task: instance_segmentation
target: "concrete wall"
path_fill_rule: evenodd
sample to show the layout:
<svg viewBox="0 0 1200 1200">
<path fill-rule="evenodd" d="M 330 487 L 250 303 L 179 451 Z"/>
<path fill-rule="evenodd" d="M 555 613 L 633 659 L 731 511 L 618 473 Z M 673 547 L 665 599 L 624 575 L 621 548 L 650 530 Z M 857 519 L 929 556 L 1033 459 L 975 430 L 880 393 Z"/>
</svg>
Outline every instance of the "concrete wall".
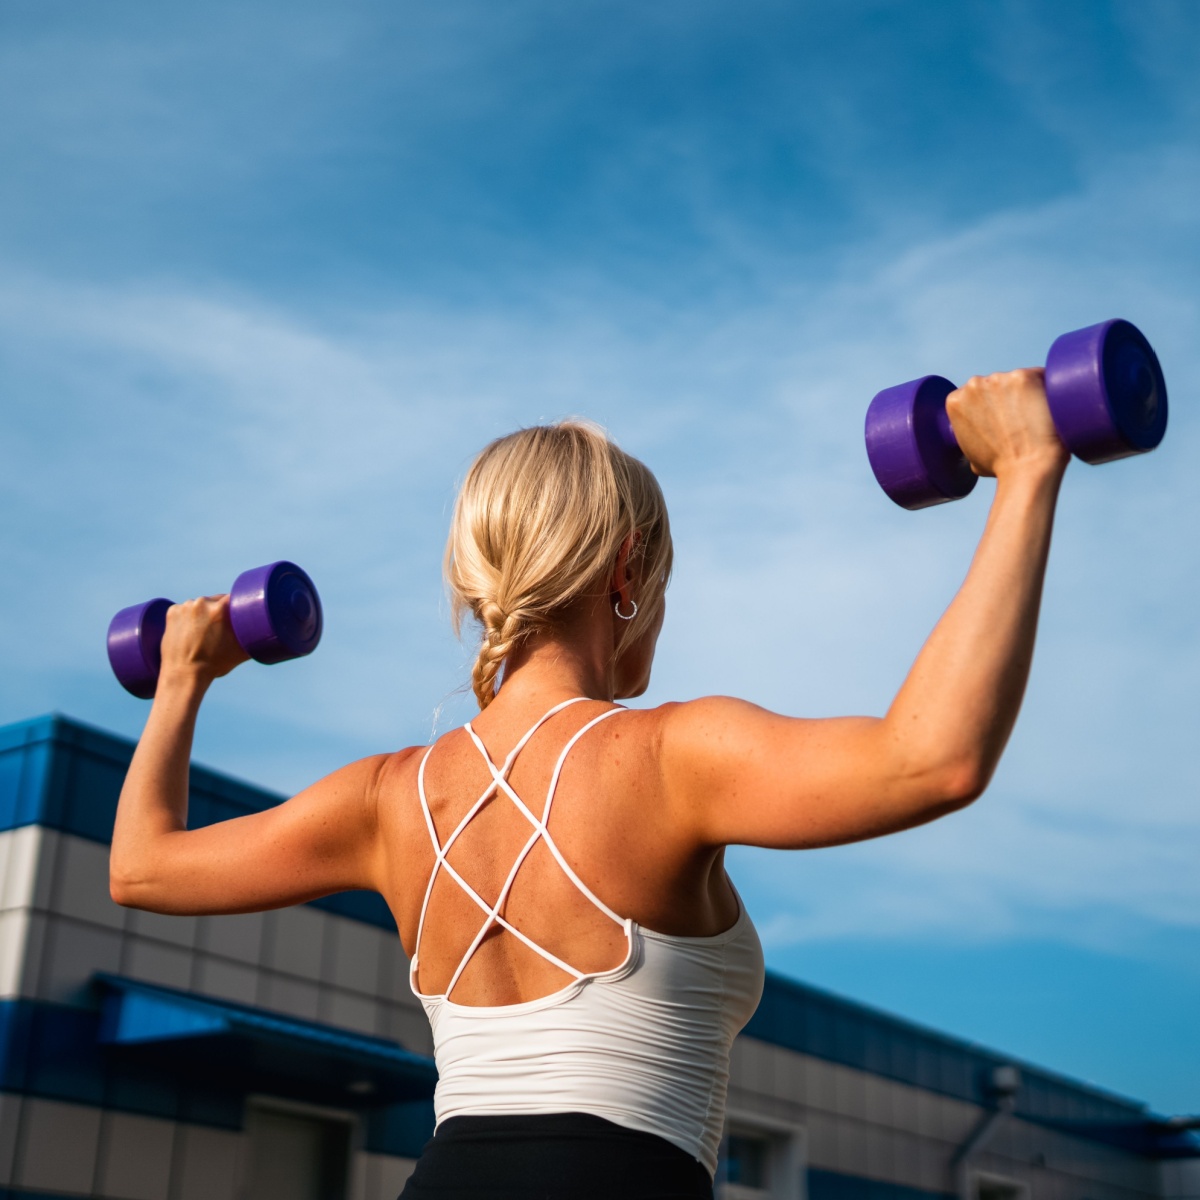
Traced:
<svg viewBox="0 0 1200 1200">
<path fill-rule="evenodd" d="M 243 1194 L 250 1150 L 249 1137 L 243 1133 L 58 1101 L 0 1093 L 0 1186 L 47 1193 L 48 1197 L 65 1196 L 107 1197 L 116 1200 L 237 1200 Z M 412 1169 L 412 1160 L 354 1150 L 348 1200 L 394 1200 Z"/>
<path fill-rule="evenodd" d="M 1162 1166 L 1161 1195 L 1168 1200 L 1200 1200 L 1200 1159 L 1185 1159 L 1165 1162 Z"/>
<path fill-rule="evenodd" d="M 955 1189 L 953 1158 L 983 1117 L 984 1109 L 957 1099 L 742 1036 L 734 1046 L 729 1103 L 750 1122 L 754 1117 L 804 1130 L 809 1169 L 868 1179 L 932 1193 L 948 1193 Z M 977 1170 L 1027 1184 L 1036 1200 L 1136 1200 L 1160 1195 L 1159 1164 L 1089 1140 L 1067 1136 L 1046 1127 L 1010 1118 L 1001 1123 L 986 1148 L 971 1164 Z"/>
<path fill-rule="evenodd" d="M 68 1005 L 87 1004 L 89 981 L 98 970 L 394 1039 L 418 1053 L 433 1053 L 428 1024 L 407 983 L 407 962 L 394 933 L 307 906 L 265 914 L 196 918 L 165 917 L 120 908 L 108 898 L 106 845 L 35 826 L 0 832 L 0 1000 L 25 999 Z M 236 1200 L 248 1165 L 246 1133 L 35 1096 L 0 1093 L 0 1186 L 124 1200 Z M 353 1148 L 351 1200 L 394 1200 L 412 1166 L 412 1159 L 368 1153 L 358 1145 Z"/>
<path fill-rule="evenodd" d="M 0 874 L 4 879 L 0 929 L 0 998 L 19 997 L 69 1004 L 81 1002 L 92 974 L 101 971 L 331 1024 L 395 1040 L 417 1053 L 433 1053 L 428 1024 L 408 985 L 406 960 L 395 933 L 306 905 L 264 914 L 210 917 L 170 917 L 120 908 L 108 896 L 108 846 L 34 826 L 0 833 Z"/>
</svg>

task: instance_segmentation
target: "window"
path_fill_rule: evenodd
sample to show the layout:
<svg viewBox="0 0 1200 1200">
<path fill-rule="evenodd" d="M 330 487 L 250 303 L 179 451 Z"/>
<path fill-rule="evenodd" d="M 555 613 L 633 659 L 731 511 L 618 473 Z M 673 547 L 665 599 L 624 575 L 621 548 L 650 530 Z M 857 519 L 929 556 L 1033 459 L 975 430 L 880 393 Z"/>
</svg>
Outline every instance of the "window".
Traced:
<svg viewBox="0 0 1200 1200">
<path fill-rule="evenodd" d="M 714 1190 L 717 1200 L 802 1200 L 806 1193 L 806 1169 L 803 1127 L 761 1114 L 738 1111 L 731 1114 L 721 1146 Z"/>
<path fill-rule="evenodd" d="M 974 1176 L 974 1184 L 972 1192 L 973 1200 L 1029 1200 L 1029 1190 L 1027 1185 L 1014 1180 L 988 1174 L 979 1173 Z"/>
<path fill-rule="evenodd" d="M 348 1122 L 256 1105 L 248 1110 L 248 1160 L 243 1197 L 247 1200 L 346 1200 L 350 1126 Z"/>
<path fill-rule="evenodd" d="M 770 1146 L 768 1139 L 751 1135 L 731 1133 L 726 1139 L 724 1146 L 724 1181 L 747 1189 L 766 1190 L 769 1184 L 768 1165 Z"/>
</svg>

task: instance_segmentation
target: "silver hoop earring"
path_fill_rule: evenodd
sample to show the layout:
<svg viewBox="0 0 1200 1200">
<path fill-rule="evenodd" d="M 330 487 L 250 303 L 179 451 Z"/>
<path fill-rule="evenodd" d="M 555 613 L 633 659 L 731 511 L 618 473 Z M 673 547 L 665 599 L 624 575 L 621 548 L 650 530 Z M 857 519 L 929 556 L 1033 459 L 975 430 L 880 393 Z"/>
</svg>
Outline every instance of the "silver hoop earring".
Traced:
<svg viewBox="0 0 1200 1200">
<path fill-rule="evenodd" d="M 630 602 L 633 611 L 627 615 L 621 612 L 620 607 L 621 601 L 620 598 L 614 603 L 614 610 L 616 614 L 620 619 L 628 621 L 636 617 L 638 610 L 638 605 L 631 597 Z"/>
</svg>

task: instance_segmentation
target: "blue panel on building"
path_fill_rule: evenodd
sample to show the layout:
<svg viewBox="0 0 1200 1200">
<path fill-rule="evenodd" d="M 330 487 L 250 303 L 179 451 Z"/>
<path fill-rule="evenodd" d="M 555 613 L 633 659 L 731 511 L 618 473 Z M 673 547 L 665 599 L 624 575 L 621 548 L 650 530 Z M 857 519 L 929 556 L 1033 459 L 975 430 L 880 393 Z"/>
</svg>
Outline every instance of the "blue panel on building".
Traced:
<svg viewBox="0 0 1200 1200">
<path fill-rule="evenodd" d="M 343 1103 L 349 1098 L 369 1096 L 372 1103 L 429 1100 L 436 1082 L 436 1070 L 431 1059 L 405 1050 L 394 1042 L 257 1008 L 102 974 L 96 980 L 104 995 L 98 1038 L 103 1045 L 134 1054 L 141 1048 L 150 1052 L 146 1060 L 171 1069 L 178 1078 L 221 1080 L 247 1090 L 269 1090 Z"/>
<path fill-rule="evenodd" d="M 55 715 L 0 728 L 0 830 L 36 824 L 105 844 L 110 843 L 119 795 L 135 743 Z M 285 798 L 193 764 L 189 784 L 189 827 L 195 828 L 274 807 Z M 315 907 L 393 931 L 395 922 L 385 900 L 374 892 L 352 891 L 312 900 Z"/>
</svg>

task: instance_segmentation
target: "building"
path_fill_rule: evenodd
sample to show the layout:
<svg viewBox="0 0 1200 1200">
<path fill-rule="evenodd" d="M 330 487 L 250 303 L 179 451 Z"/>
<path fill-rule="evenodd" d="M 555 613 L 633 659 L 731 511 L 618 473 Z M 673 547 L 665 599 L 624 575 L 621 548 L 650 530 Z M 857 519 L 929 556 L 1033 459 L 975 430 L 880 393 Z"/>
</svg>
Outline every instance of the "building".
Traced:
<svg viewBox="0 0 1200 1200">
<path fill-rule="evenodd" d="M 432 1125 L 433 1061 L 426 1019 L 407 986 L 405 961 L 386 905 L 374 894 L 348 893 L 265 915 L 171 918 L 120 909 L 108 897 L 107 856 L 114 811 L 133 743 L 60 717 L 47 717 L 0 729 L 0 1200 L 100 1197 L 129 1200 L 393 1200 Z M 772 975 L 759 1010 L 735 1046 L 721 1189 L 730 1200 L 770 1197 L 816 1200 L 930 1200 L 957 1194 L 976 1200 L 1129 1200 L 1200 1197 L 1200 1146 L 1189 1131 L 1153 1117 L 1144 1106 Z M 280 798 L 196 766 L 192 769 L 192 825 L 262 809 Z"/>
</svg>

